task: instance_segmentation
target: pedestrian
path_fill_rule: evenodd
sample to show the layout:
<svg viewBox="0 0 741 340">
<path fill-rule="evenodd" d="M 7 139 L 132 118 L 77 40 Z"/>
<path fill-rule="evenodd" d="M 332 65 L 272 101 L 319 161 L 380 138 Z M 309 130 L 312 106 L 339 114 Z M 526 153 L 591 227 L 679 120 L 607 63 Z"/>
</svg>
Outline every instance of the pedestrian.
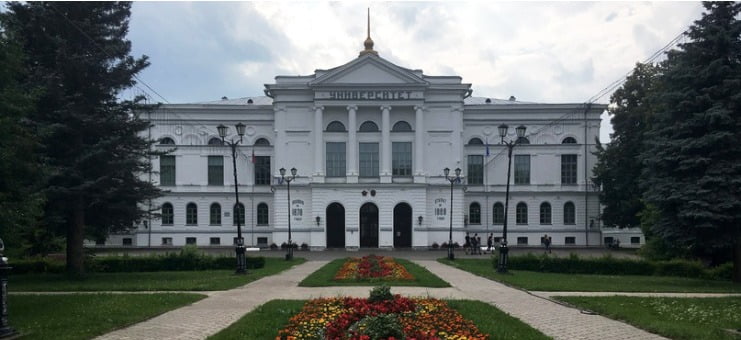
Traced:
<svg viewBox="0 0 741 340">
<path fill-rule="evenodd" d="M 551 237 L 546 234 L 545 233 L 543 240 L 544 239 L 543 243 L 544 241 L 545 248 L 547 253 L 551 253 L 551 248 L 550 250 L 551 242 Z"/>
<path fill-rule="evenodd" d="M 477 244 L 477 239 L 476 234 L 472 237 L 471 238 L 471 254 L 476 254 Z"/>
<path fill-rule="evenodd" d="M 469 252 L 470 246 L 471 246 L 469 233 L 467 232 L 465 236 L 464 251 L 467 255 Z"/>
<path fill-rule="evenodd" d="M 477 254 L 481 255 L 482 254 L 481 247 L 482 246 L 481 237 L 476 234 L 475 233 L 476 239 L 477 249 L 476 247 Z"/>
<path fill-rule="evenodd" d="M 493 244 L 493 233 L 490 233 L 487 239 L 487 253 L 491 253 L 491 249 Z"/>
</svg>

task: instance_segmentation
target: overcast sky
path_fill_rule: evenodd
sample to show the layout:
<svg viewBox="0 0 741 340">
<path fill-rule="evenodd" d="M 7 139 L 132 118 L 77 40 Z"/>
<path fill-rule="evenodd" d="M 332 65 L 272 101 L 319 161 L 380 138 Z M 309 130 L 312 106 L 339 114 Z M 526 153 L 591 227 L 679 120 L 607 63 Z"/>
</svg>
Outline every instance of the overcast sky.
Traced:
<svg viewBox="0 0 741 340">
<path fill-rule="evenodd" d="M 428 75 L 458 75 L 473 86 L 473 96 L 507 99 L 511 94 L 523 101 L 556 103 L 563 102 L 582 103 L 631 70 L 637 61 L 642 61 L 661 48 L 701 16 L 703 6 L 698 2 L 513 2 L 340 2 L 290 2 L 227 3 L 219 2 L 137 2 L 133 5 L 129 38 L 132 42 L 134 55 L 148 55 L 152 64 L 139 76 L 172 104 L 263 95 L 264 84 L 274 82 L 275 75 L 305 75 L 344 64 L 357 57 L 366 36 L 366 8 L 371 8 L 371 35 L 380 56 L 402 67 L 421 69 Z M 611 133 L 607 116 L 603 115 L 602 141 Z M 605 96 L 598 102 L 607 103 L 610 96 Z"/>
</svg>

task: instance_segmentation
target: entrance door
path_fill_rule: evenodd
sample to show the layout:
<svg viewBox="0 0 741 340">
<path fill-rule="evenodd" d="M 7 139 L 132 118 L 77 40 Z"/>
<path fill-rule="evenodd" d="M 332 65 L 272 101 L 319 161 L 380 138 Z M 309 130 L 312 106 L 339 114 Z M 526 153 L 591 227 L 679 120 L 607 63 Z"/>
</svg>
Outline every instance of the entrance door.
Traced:
<svg viewBox="0 0 741 340">
<path fill-rule="evenodd" d="M 360 247 L 377 248 L 379 243 L 378 213 L 378 209 L 376 205 L 372 203 L 365 203 L 360 209 Z"/>
<path fill-rule="evenodd" d="M 326 243 L 328 248 L 345 248 L 345 209 L 340 203 L 331 203 L 326 210 Z"/>
<path fill-rule="evenodd" d="M 411 235 L 412 233 L 412 209 L 407 203 L 399 203 L 394 209 L 394 220 L 393 224 L 394 244 L 394 248 L 411 247 L 412 243 Z"/>
</svg>

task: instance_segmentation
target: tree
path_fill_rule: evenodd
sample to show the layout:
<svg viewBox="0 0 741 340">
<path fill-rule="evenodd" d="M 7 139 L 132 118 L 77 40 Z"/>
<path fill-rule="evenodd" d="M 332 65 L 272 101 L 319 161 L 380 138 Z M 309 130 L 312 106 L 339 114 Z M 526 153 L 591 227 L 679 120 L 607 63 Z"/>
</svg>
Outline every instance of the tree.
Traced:
<svg viewBox="0 0 741 340">
<path fill-rule="evenodd" d="M 601 185 L 600 200 L 605 206 L 601 218 L 606 226 L 623 228 L 638 227 L 640 223 L 639 213 L 645 208 L 642 198 L 642 192 L 636 179 L 640 176 L 643 167 L 638 157 L 643 149 L 644 134 L 647 129 L 652 108 L 648 101 L 649 95 L 654 89 L 659 70 L 655 65 L 638 63 L 635 68 L 622 87 L 617 90 L 611 97 L 611 104 L 608 109 L 614 131 L 611 136 L 612 140 L 608 147 L 604 147 L 598 139 L 596 152 L 597 162 L 593 170 L 594 176 L 593 180 L 596 184 Z"/>
<path fill-rule="evenodd" d="M 646 148 L 641 156 L 644 166 L 641 181 L 645 200 L 656 207 L 659 216 L 651 230 L 670 243 L 685 247 L 693 253 L 717 263 L 733 258 L 735 282 L 741 281 L 741 153 L 741 26 L 738 16 L 741 5 L 733 2 L 703 3 L 707 11 L 691 26 L 687 35 L 690 40 L 669 53 L 662 66 L 661 91 L 656 93 L 656 109 L 646 136 Z"/>
<path fill-rule="evenodd" d="M 36 2 L 20 3 L 8 3 L 8 11 L 5 22 L 7 30 L 13 33 L 27 56 L 25 66 L 29 72 L 28 80 L 44 90 L 32 115 L 35 122 L 48 130 L 41 140 L 49 174 L 45 189 L 46 199 L 44 222 L 47 228 L 66 234 L 67 270 L 74 274 L 83 274 L 83 242 L 86 237 L 131 228 L 134 222 L 149 213 L 141 202 L 161 195 L 159 189 L 139 176 L 151 170 L 147 158 L 152 142 L 144 139 L 141 133 L 149 127 L 149 123 L 139 118 L 141 97 L 131 101 L 117 99 L 119 93 L 135 84 L 134 76 L 148 66 L 147 57 L 135 58 L 129 55 L 132 44 L 126 39 L 131 2 L 92 2 L 86 3 Z"/>
</svg>

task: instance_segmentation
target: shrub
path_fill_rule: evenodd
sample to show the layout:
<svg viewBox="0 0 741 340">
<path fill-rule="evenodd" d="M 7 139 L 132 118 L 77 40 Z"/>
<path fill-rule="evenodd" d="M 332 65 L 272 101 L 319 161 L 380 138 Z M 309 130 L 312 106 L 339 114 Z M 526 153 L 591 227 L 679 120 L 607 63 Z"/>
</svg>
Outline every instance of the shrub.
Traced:
<svg viewBox="0 0 741 340">
<path fill-rule="evenodd" d="M 301 246 L 301 250 L 308 250 L 309 248 L 309 247 L 307 243 L 302 243 Z"/>
<path fill-rule="evenodd" d="M 367 336 L 371 339 L 387 339 L 391 338 L 398 339 L 404 339 L 404 335 L 403 328 L 398 318 L 395 314 L 382 314 L 375 316 L 369 316 L 365 317 L 359 321 L 352 327 L 350 329 L 356 328 L 361 331 L 360 333 Z M 362 340 L 365 337 L 361 337 Z"/>
<path fill-rule="evenodd" d="M 716 267 L 711 268 L 705 271 L 704 277 L 708 279 L 719 280 L 731 280 L 733 275 L 733 262 L 728 262 L 723 264 Z"/>
<path fill-rule="evenodd" d="M 47 258 L 32 258 L 30 259 L 15 260 L 13 259 L 9 260 L 9 264 L 12 268 L 11 273 L 14 274 L 39 273 L 63 273 L 66 267 L 64 262 Z"/>
<path fill-rule="evenodd" d="M 438 249 L 439 247 L 439 246 L 435 241 L 432 245 L 432 249 Z"/>
<path fill-rule="evenodd" d="M 370 291 L 370 295 L 367 302 L 378 302 L 382 301 L 393 300 L 394 298 L 390 291 L 390 287 L 385 285 L 375 287 Z"/>
<path fill-rule="evenodd" d="M 275 243 L 271 243 L 269 247 L 270 247 L 271 250 L 277 250 L 278 248 L 278 247 Z"/>
<path fill-rule="evenodd" d="M 460 246 L 458 242 L 454 242 L 453 244 L 453 248 L 460 248 Z"/>
</svg>

